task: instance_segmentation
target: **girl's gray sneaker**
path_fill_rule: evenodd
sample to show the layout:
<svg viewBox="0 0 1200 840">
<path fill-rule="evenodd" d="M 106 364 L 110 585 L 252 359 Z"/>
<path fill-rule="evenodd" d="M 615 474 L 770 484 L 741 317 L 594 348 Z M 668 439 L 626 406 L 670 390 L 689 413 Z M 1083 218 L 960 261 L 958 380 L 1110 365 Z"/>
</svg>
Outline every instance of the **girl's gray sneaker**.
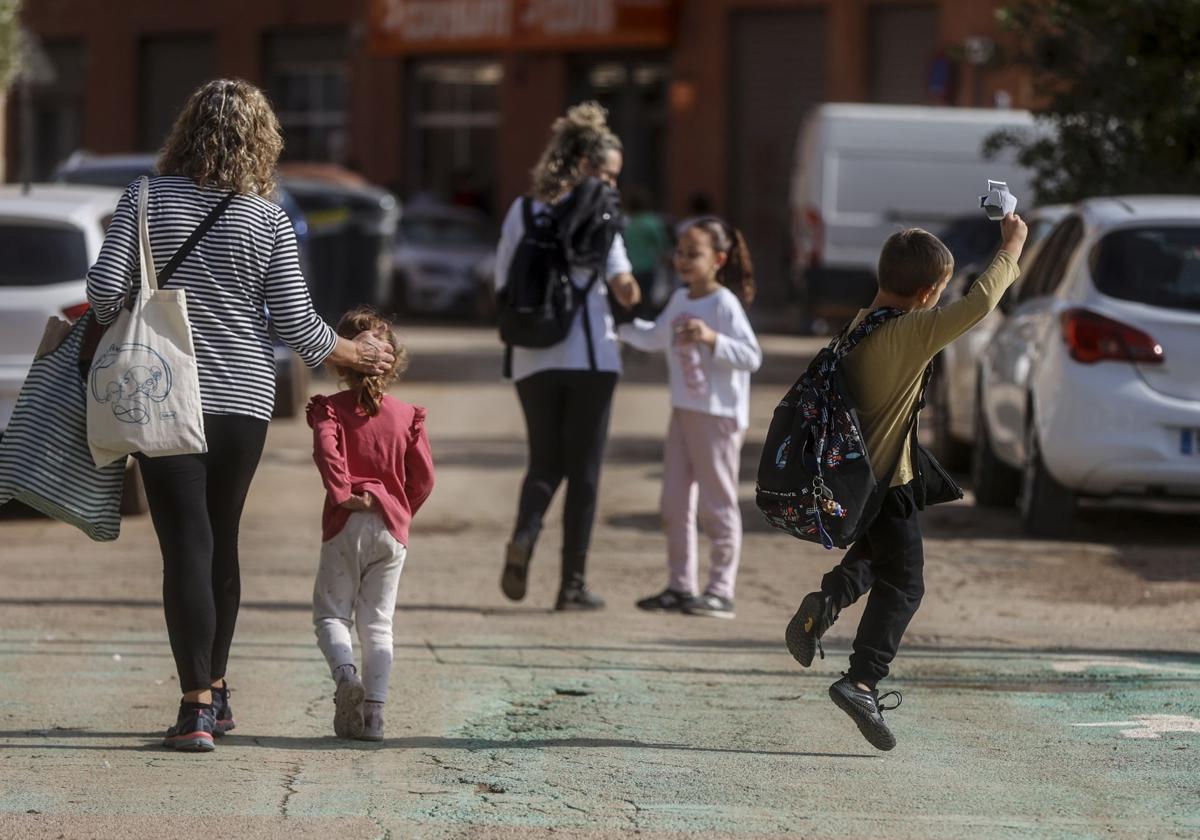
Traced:
<svg viewBox="0 0 1200 840">
<path fill-rule="evenodd" d="M 341 675 L 335 693 L 335 708 L 334 727 L 335 735 L 340 738 L 356 739 L 362 736 L 364 728 L 364 708 L 365 690 L 362 682 L 356 672 Z"/>
<path fill-rule="evenodd" d="M 364 706 L 363 729 L 359 739 L 366 741 L 382 741 L 384 737 L 384 726 L 383 703 L 373 702 L 366 702 Z"/>
<path fill-rule="evenodd" d="M 730 599 L 710 593 L 706 593 L 692 600 L 682 606 L 682 611 L 685 615 L 727 619 L 733 619 L 735 615 L 734 602 Z"/>
</svg>

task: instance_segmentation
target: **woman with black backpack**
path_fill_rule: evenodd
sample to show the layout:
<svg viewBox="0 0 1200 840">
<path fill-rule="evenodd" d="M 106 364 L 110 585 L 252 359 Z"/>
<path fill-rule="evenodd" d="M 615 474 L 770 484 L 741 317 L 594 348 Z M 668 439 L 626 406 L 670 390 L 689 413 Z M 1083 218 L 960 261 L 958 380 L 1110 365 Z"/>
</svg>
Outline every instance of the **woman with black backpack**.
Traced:
<svg viewBox="0 0 1200 840">
<path fill-rule="evenodd" d="M 610 288 L 620 306 L 631 309 L 641 298 L 620 233 L 622 223 L 615 184 L 623 163 L 621 142 L 606 124 L 607 112 L 594 101 L 570 107 L 551 127 L 551 138 L 532 174 L 531 194 L 514 202 L 503 223 L 495 266 L 502 336 L 508 344 L 507 374 L 514 380 L 526 422 L 529 458 L 512 539 L 507 547 L 501 587 L 506 596 L 516 601 L 525 597 L 528 566 L 550 502 L 563 478 L 567 480 L 561 578 L 556 610 L 584 610 L 602 608 L 605 602 L 586 588 L 585 571 L 613 395 L 622 365 L 608 296 Z"/>
</svg>

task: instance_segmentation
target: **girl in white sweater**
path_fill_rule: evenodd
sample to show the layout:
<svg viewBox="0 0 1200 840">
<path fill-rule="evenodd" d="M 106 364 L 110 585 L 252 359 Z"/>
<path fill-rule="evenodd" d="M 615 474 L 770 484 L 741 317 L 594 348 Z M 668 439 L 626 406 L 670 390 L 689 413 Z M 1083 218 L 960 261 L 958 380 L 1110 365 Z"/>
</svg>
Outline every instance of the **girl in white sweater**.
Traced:
<svg viewBox="0 0 1200 840">
<path fill-rule="evenodd" d="M 737 493 L 740 453 L 749 419 L 749 379 L 762 363 L 761 350 L 743 308 L 754 296 L 753 270 L 748 249 L 741 233 L 719 218 L 703 217 L 690 221 L 680 236 L 673 262 L 684 287 L 675 292 L 656 322 L 636 320 L 619 328 L 620 339 L 640 350 L 666 352 L 673 408 L 665 448 L 661 507 L 668 543 L 669 580 L 666 590 L 637 603 L 640 609 L 733 619 L 735 578 L 740 556 L 742 525 Z M 698 584 L 697 512 L 699 523 L 713 544 L 709 581 L 701 595 Z"/>
</svg>

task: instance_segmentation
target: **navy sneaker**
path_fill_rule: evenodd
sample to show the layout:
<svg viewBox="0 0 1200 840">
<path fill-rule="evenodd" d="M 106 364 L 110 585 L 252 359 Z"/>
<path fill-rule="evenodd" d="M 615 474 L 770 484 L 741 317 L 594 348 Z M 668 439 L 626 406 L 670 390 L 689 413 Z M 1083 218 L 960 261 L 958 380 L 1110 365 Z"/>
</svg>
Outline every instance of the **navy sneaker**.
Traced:
<svg viewBox="0 0 1200 840">
<path fill-rule="evenodd" d="M 693 599 L 682 607 L 682 611 L 685 615 L 727 619 L 734 619 L 736 614 L 733 600 L 710 593 L 706 593 L 698 598 Z"/>
<path fill-rule="evenodd" d="M 604 608 L 605 602 L 602 598 L 590 591 L 584 584 L 569 584 L 560 590 L 556 602 L 555 611 L 581 611 L 596 610 Z"/>
<path fill-rule="evenodd" d="M 879 750 L 888 751 L 896 747 L 896 739 L 884 719 L 882 713 L 899 707 L 902 701 L 902 695 L 897 691 L 892 691 L 880 696 L 875 689 L 864 690 L 848 677 L 844 677 L 829 687 L 829 694 L 834 703 L 851 717 L 864 737 Z M 891 697 L 896 697 L 895 705 L 882 706 L 880 702 Z"/>
<path fill-rule="evenodd" d="M 823 660 L 824 654 L 820 639 L 836 620 L 839 612 L 834 606 L 832 597 L 818 591 L 807 594 L 785 630 L 785 639 L 788 650 L 803 667 L 811 666 L 815 653 L 819 651 Z"/>
<path fill-rule="evenodd" d="M 501 579 L 501 590 L 507 598 L 514 601 L 522 601 L 526 595 L 528 568 L 533 552 L 533 540 L 523 536 L 515 536 L 506 548 L 505 563 Z"/>
<path fill-rule="evenodd" d="M 679 612 L 689 603 L 694 600 L 696 596 L 667 588 L 658 594 L 637 601 L 636 605 L 639 609 L 652 612 Z"/>
<path fill-rule="evenodd" d="M 213 706 L 215 718 L 214 735 L 222 736 L 236 727 L 229 700 L 230 692 L 227 681 L 222 680 L 222 688 L 212 688 L 212 694 Z"/>
<path fill-rule="evenodd" d="M 214 750 L 215 715 L 212 705 L 181 702 L 176 724 L 167 731 L 163 741 L 163 746 L 181 751 L 198 752 L 206 752 Z"/>
</svg>

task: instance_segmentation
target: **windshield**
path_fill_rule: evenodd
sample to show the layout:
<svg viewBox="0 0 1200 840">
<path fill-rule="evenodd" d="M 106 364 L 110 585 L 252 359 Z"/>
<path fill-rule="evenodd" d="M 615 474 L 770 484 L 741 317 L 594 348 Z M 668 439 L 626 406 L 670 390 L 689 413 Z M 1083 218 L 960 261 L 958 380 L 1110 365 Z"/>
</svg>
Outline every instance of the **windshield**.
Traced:
<svg viewBox="0 0 1200 840">
<path fill-rule="evenodd" d="M 407 244 L 422 246 L 441 246 L 484 245 L 489 243 L 491 238 L 486 225 L 465 219 L 445 217 L 413 217 L 402 218 L 399 231 L 401 241 Z"/>
<path fill-rule="evenodd" d="M 1200 226 L 1163 226 L 1118 230 L 1103 237 L 1093 250 L 1091 257 L 1091 272 L 1098 291 L 1113 297 L 1164 308 L 1200 310 Z"/>
<path fill-rule="evenodd" d="M 0 252 L 6 255 L 0 263 L 0 287 L 29 286 L 42 286 L 80 280 L 84 278 L 89 267 L 85 237 L 82 231 L 69 227 L 20 224 L 0 220 Z"/>
</svg>

